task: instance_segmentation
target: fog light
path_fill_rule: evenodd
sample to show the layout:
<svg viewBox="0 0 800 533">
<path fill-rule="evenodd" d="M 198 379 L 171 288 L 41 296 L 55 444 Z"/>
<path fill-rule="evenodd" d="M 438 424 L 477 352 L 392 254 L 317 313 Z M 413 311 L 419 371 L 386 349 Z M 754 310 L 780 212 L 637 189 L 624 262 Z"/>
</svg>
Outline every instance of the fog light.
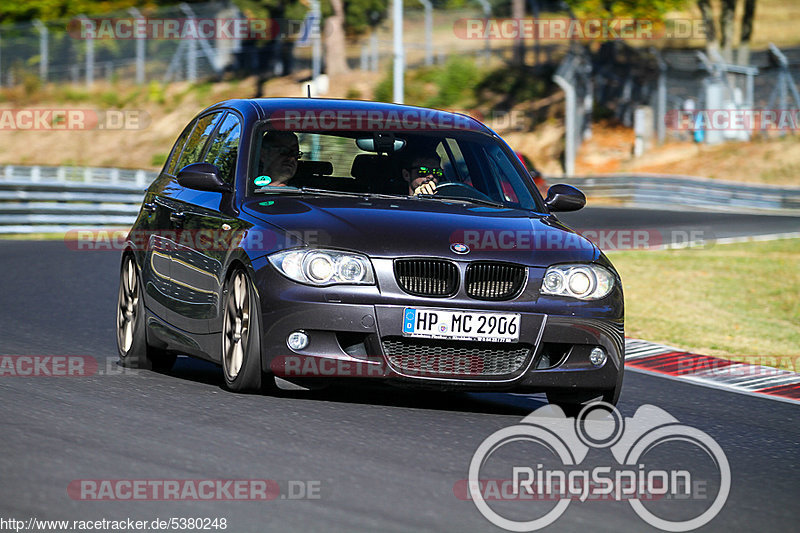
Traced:
<svg viewBox="0 0 800 533">
<path fill-rule="evenodd" d="M 308 335 L 301 331 L 297 331 L 290 333 L 287 339 L 287 345 L 293 350 L 297 351 L 302 350 L 308 346 L 309 340 Z"/>
<path fill-rule="evenodd" d="M 593 365 L 597 367 L 601 367 L 606 361 L 607 355 L 604 349 L 600 347 L 595 347 L 590 353 L 590 360 Z"/>
</svg>

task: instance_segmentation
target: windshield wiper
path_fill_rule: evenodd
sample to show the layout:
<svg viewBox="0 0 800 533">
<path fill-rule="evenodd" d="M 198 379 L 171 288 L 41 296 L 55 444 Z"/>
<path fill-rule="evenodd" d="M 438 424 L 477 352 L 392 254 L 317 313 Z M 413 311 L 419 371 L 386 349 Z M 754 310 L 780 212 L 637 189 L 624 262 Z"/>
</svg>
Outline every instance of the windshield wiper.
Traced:
<svg viewBox="0 0 800 533">
<path fill-rule="evenodd" d="M 452 201 L 468 202 L 471 203 L 499 208 L 508 209 L 508 206 L 500 203 L 489 200 L 478 199 L 469 197 L 458 197 L 444 196 L 432 194 L 420 194 L 413 196 L 417 198 L 434 199 Z"/>
</svg>

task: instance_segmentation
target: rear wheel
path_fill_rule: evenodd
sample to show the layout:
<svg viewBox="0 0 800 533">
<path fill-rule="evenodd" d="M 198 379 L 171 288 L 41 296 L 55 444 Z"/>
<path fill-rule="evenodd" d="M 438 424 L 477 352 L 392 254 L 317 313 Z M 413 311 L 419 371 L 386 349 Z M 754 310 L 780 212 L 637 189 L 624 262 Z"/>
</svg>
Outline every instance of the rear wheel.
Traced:
<svg viewBox="0 0 800 533">
<path fill-rule="evenodd" d="M 222 343 L 222 364 L 226 387 L 233 391 L 242 392 L 260 391 L 262 382 L 260 328 L 258 299 L 248 275 L 243 270 L 235 270 L 227 280 L 224 296 Z"/>
<path fill-rule="evenodd" d="M 148 345 L 146 337 L 146 331 L 144 307 L 139 273 L 132 256 L 128 254 L 124 256 L 121 267 L 117 314 L 117 342 L 121 366 L 133 368 L 162 370 L 163 371 L 171 369 L 176 359 L 176 355 Z"/>
</svg>

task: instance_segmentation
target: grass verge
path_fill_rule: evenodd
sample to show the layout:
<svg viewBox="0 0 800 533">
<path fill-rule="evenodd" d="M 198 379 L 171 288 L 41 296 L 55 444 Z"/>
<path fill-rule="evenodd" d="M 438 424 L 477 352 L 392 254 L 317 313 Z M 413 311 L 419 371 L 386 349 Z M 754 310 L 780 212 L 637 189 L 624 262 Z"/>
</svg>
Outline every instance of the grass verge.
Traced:
<svg viewBox="0 0 800 533">
<path fill-rule="evenodd" d="M 699 249 L 612 252 L 608 254 L 622 276 L 626 303 L 626 335 L 666 344 L 693 352 L 799 371 L 800 355 L 800 238 L 773 241 L 720 245 Z"/>
</svg>

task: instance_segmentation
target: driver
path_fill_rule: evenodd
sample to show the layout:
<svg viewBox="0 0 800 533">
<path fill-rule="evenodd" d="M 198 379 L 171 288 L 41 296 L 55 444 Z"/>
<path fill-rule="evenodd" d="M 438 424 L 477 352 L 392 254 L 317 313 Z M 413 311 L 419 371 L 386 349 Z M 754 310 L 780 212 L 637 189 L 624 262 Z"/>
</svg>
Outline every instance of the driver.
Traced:
<svg viewBox="0 0 800 533">
<path fill-rule="evenodd" d="M 411 154 L 402 166 L 402 178 L 408 183 L 409 191 L 408 195 L 430 194 L 434 194 L 438 183 L 439 179 L 443 177 L 443 172 L 439 155 L 434 151 L 418 152 Z"/>
<path fill-rule="evenodd" d="M 266 178 L 266 184 L 273 186 L 286 186 L 297 170 L 298 160 L 303 154 L 299 150 L 298 137 L 291 131 L 269 131 L 264 134 L 260 156 L 261 172 L 259 179 Z"/>
</svg>

